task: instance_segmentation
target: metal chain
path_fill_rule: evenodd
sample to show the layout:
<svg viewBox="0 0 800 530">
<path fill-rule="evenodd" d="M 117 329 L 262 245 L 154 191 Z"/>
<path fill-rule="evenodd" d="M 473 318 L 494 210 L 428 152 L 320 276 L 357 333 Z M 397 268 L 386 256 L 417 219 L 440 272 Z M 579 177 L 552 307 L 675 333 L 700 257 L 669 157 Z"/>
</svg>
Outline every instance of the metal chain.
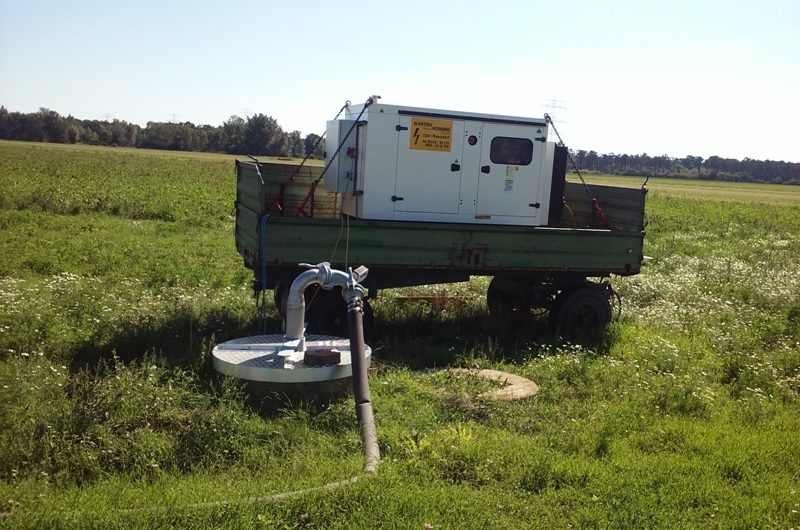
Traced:
<svg viewBox="0 0 800 530">
<path fill-rule="evenodd" d="M 352 124 L 332 155 L 326 164 L 318 178 L 311 184 L 309 192 L 306 197 L 296 210 L 295 215 L 298 216 L 302 213 L 307 217 L 309 216 L 305 211 L 305 206 L 310 198 L 312 197 L 319 183 L 323 178 L 328 170 L 335 160 L 346 143 L 352 132 L 358 124 L 366 109 L 376 101 L 373 97 L 369 97 L 366 101 L 361 111 Z"/>
<path fill-rule="evenodd" d="M 279 185 L 279 192 L 270 203 L 270 206 L 276 206 L 279 211 L 283 211 L 283 206 L 281 203 L 281 198 L 286 187 L 295 180 L 300 171 L 308 160 L 314 153 L 324 138 L 327 131 L 324 131 L 318 138 L 311 150 L 307 153 L 300 163 L 295 169 L 288 179 Z M 351 102 L 347 99 L 345 103 L 340 109 L 334 118 L 334 120 L 338 119 L 339 117 L 346 108 L 350 106 Z M 256 165 L 257 171 L 261 178 L 261 174 L 257 163 Z M 262 177 L 262 179 L 262 185 L 264 182 Z"/>
<path fill-rule="evenodd" d="M 307 153 L 298 168 L 298 172 L 308 159 L 314 152 L 320 144 L 324 138 L 327 132 L 327 130 L 320 135 L 312 148 L 309 153 Z M 342 113 L 346 108 L 350 106 L 351 102 L 347 99 L 345 103 L 339 110 L 333 120 L 337 120 Z"/>
<path fill-rule="evenodd" d="M 598 213 L 601 222 L 604 228 L 611 230 L 612 228 L 596 198 L 592 193 L 577 165 L 573 158 L 569 149 L 567 147 L 567 156 L 575 172 L 578 176 L 593 205 L 594 211 Z M 544 117 L 546 122 L 551 126 L 558 139 L 558 146 L 566 147 L 550 115 L 545 113 Z"/>
</svg>

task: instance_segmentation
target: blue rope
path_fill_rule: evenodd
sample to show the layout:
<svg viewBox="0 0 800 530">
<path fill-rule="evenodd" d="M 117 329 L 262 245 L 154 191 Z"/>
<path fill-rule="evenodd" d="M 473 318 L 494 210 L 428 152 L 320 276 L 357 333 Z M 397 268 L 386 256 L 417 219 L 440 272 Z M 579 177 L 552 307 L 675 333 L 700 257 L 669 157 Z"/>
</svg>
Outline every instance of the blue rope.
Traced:
<svg viewBox="0 0 800 530">
<path fill-rule="evenodd" d="M 267 312 L 267 274 L 266 251 L 266 230 L 270 215 L 265 213 L 259 220 L 259 248 L 258 253 L 261 267 L 260 298 L 258 325 L 258 333 L 262 335 L 267 333 L 267 320 L 266 316 Z"/>
</svg>

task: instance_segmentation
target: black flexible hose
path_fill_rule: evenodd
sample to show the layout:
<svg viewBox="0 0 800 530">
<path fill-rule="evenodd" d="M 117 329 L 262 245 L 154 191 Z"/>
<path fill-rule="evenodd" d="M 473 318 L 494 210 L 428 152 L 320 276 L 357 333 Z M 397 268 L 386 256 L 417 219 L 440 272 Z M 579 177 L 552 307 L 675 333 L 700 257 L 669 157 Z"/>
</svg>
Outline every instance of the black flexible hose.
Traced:
<svg viewBox="0 0 800 530">
<path fill-rule="evenodd" d="M 368 382 L 368 378 L 365 354 L 365 343 L 363 333 L 363 301 L 358 297 L 352 297 L 348 302 L 348 319 L 350 339 L 354 400 L 362 441 L 365 460 L 364 471 L 368 473 L 376 473 L 380 460 L 380 454 Z"/>
</svg>

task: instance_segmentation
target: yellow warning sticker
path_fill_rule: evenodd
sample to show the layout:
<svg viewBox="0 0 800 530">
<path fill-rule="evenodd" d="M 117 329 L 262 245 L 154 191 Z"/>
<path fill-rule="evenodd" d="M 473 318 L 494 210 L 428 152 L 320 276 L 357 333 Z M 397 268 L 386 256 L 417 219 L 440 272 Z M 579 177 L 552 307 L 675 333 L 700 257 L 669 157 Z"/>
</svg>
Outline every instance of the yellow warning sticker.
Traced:
<svg viewBox="0 0 800 530">
<path fill-rule="evenodd" d="M 432 151 L 447 152 L 451 151 L 453 123 L 452 120 L 446 120 L 417 117 L 413 117 L 411 121 L 409 145 L 409 149 Z"/>
</svg>

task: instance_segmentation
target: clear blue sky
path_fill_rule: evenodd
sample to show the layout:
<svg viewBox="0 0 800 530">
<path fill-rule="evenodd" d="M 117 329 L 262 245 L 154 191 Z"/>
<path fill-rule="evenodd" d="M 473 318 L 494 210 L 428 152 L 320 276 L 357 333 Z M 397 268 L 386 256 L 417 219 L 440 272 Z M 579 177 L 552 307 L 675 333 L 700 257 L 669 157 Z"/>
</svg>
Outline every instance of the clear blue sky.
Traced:
<svg viewBox="0 0 800 530">
<path fill-rule="evenodd" d="M 525 116 L 542 116 L 547 100 L 559 100 L 553 113 L 569 146 L 601 152 L 766 158 L 800 162 L 800 1 L 600 1 L 431 1 L 361 2 L 352 0 L 302 1 L 80 1 L 0 0 L 0 103 L 12 111 L 32 112 L 43 106 L 82 118 L 116 118 L 139 123 L 176 120 L 219 125 L 231 115 L 263 112 L 276 118 L 285 129 L 320 133 L 346 99 L 359 103 L 372 93 L 381 95 L 384 103 Z"/>
</svg>

